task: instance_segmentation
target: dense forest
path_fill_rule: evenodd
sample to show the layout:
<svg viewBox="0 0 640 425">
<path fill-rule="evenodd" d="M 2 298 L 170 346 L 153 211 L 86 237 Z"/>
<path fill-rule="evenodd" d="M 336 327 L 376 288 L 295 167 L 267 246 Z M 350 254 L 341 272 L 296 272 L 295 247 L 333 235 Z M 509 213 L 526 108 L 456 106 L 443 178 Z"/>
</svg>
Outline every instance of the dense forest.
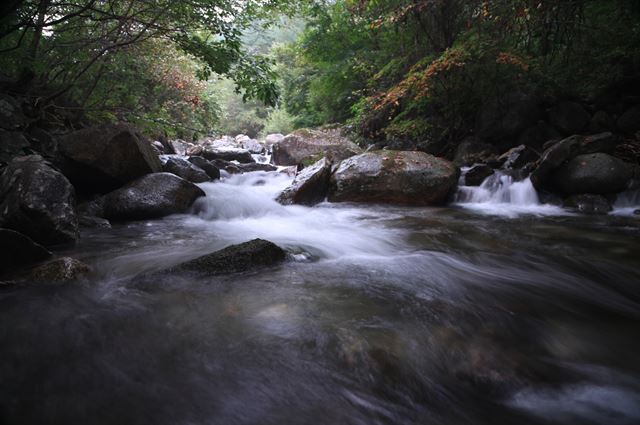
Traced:
<svg viewBox="0 0 640 425">
<path fill-rule="evenodd" d="M 640 424 L 640 132 L 640 0 L 3 0 L 0 5 L 0 425 L 137 424 L 172 425 L 253 424 L 489 425 Z"/>
</svg>

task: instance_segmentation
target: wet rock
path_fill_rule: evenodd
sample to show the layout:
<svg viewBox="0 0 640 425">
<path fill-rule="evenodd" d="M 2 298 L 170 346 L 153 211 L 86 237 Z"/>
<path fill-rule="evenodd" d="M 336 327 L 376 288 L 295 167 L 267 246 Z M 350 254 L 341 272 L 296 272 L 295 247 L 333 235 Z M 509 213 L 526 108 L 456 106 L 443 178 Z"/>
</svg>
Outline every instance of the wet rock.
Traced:
<svg viewBox="0 0 640 425">
<path fill-rule="evenodd" d="M 229 161 L 222 160 L 220 159 L 215 159 L 217 160 L 212 160 L 211 163 L 219 169 L 225 171 L 230 174 L 239 174 L 243 171 L 239 168 L 239 164 L 229 162 Z"/>
<path fill-rule="evenodd" d="M 284 166 L 296 165 L 300 163 L 307 165 L 314 163 L 324 156 L 336 161 L 344 159 L 360 153 L 361 149 L 354 143 L 342 135 L 341 131 L 337 129 L 316 130 L 312 129 L 300 129 L 288 135 L 284 139 L 273 146 L 272 160 L 274 164 Z"/>
<path fill-rule="evenodd" d="M 157 141 L 152 141 L 151 144 L 152 148 L 153 148 L 157 155 L 163 155 L 165 150 L 164 146 L 161 142 Z"/>
<path fill-rule="evenodd" d="M 240 148 L 228 147 L 205 147 L 202 154 L 203 157 L 208 160 L 215 160 L 219 159 L 227 161 L 236 161 L 240 163 L 251 163 L 255 162 L 251 154 L 248 150 Z"/>
<path fill-rule="evenodd" d="M 25 266 L 39 262 L 47 259 L 53 254 L 41 245 L 35 242 L 27 236 L 15 231 L 7 229 L 0 229 L 0 263 L 0 274 L 11 272 Z"/>
<path fill-rule="evenodd" d="M 536 189 L 541 190 L 545 188 L 552 173 L 565 162 L 577 155 L 583 139 L 581 136 L 571 136 L 550 146 L 542 155 L 535 170 L 531 173 L 531 180 Z"/>
<path fill-rule="evenodd" d="M 165 172 L 172 173 L 184 179 L 194 183 L 201 183 L 210 181 L 210 177 L 203 169 L 184 159 L 175 157 L 167 160 L 167 161 L 163 168 Z"/>
<path fill-rule="evenodd" d="M 632 134 L 640 130 L 640 105 L 633 107 L 629 109 L 623 114 L 619 118 L 617 122 L 618 129 L 623 132 L 628 134 Z"/>
<path fill-rule="evenodd" d="M 260 163 L 253 163 L 249 164 L 240 164 L 236 166 L 242 173 L 249 172 L 262 171 L 269 172 L 276 171 L 277 167 L 270 164 Z"/>
<path fill-rule="evenodd" d="M 624 191 L 627 187 L 628 183 L 632 176 L 632 171 L 630 166 L 622 161 L 612 156 L 602 153 L 579 155 L 560 167 L 554 174 L 552 178 L 555 186 L 563 193 L 570 194 L 582 194 L 586 193 L 601 194 L 611 194 Z"/>
<path fill-rule="evenodd" d="M 200 156 L 192 156 L 187 159 L 191 163 L 205 171 L 211 180 L 220 180 L 220 172 L 219 168 L 212 163 L 208 161 L 204 158 Z"/>
<path fill-rule="evenodd" d="M 245 135 L 238 135 L 235 139 L 238 144 L 244 149 L 248 150 L 251 154 L 261 154 L 265 151 L 265 147 L 256 140 L 249 137 Z"/>
<path fill-rule="evenodd" d="M 270 134 L 266 136 L 265 140 L 265 144 L 268 149 L 270 149 L 273 145 L 278 143 L 282 141 L 286 137 L 282 134 L 278 133 L 274 134 Z"/>
<path fill-rule="evenodd" d="M 469 166 L 478 163 L 486 163 L 488 158 L 492 156 L 495 152 L 494 146 L 485 143 L 479 138 L 471 136 L 466 138 L 459 143 L 455 153 L 453 162 L 459 166 Z"/>
<path fill-rule="evenodd" d="M 330 182 L 332 164 L 325 157 L 311 166 L 304 169 L 297 174 L 293 182 L 278 196 L 277 201 L 284 205 L 296 204 L 309 205 L 314 205 L 324 200 L 328 193 Z"/>
<path fill-rule="evenodd" d="M 525 145 L 521 145 L 511 149 L 499 157 L 499 160 L 503 162 L 503 169 L 519 169 L 532 162 L 536 161 L 539 157 L 538 153 L 537 153 L 531 148 Z"/>
<path fill-rule="evenodd" d="M 78 260 L 68 257 L 63 257 L 44 264 L 33 269 L 24 277 L 24 280 L 30 282 L 55 283 L 55 284 L 66 283 L 78 280 L 84 278 L 90 274 L 92 270 L 88 265 Z"/>
<path fill-rule="evenodd" d="M 22 156 L 27 153 L 30 146 L 30 143 L 22 132 L 14 131 L 8 131 L 0 129 L 0 166 L 7 164 L 14 158 L 18 156 Z"/>
<path fill-rule="evenodd" d="M 564 200 L 564 206 L 580 213 L 591 215 L 607 215 L 612 209 L 610 202 L 602 195 L 590 194 L 581 194 L 579 195 L 574 195 Z"/>
<path fill-rule="evenodd" d="M 82 215 L 79 219 L 79 225 L 83 227 L 90 228 L 100 228 L 107 229 L 112 227 L 109 221 L 103 218 L 95 216 Z"/>
<path fill-rule="evenodd" d="M 271 266 L 278 264 L 284 261 L 286 257 L 285 251 L 271 242 L 260 239 L 256 239 L 240 244 L 231 246 L 215 252 L 181 264 L 172 268 L 171 271 L 184 272 L 188 272 L 206 275 L 215 275 L 244 272 L 259 268 Z"/>
<path fill-rule="evenodd" d="M 125 124 L 112 124 L 76 131 L 61 138 L 59 145 L 60 153 L 66 159 L 60 163 L 63 172 L 80 192 L 87 193 L 105 193 L 146 174 L 161 171 L 162 167 L 158 156 L 150 144 L 141 137 L 132 126 Z"/>
<path fill-rule="evenodd" d="M 181 156 L 185 156 L 187 153 L 187 151 L 192 145 L 183 140 L 177 139 L 175 140 L 169 140 L 168 142 L 171 147 L 173 152 L 170 153 L 176 154 Z"/>
<path fill-rule="evenodd" d="M 205 196 L 204 192 L 194 184 L 173 174 L 167 173 L 154 173 L 143 177 L 117 190 L 106 195 L 102 198 L 103 212 L 103 217 L 112 220 L 140 220 L 158 218 L 172 214 L 185 213 L 198 197 Z"/>
<path fill-rule="evenodd" d="M 341 162 L 332 178 L 332 189 L 329 194 L 329 201 L 334 202 L 352 201 L 357 202 L 373 202 L 416 205 L 431 205 L 442 204 L 457 184 L 459 169 L 448 161 L 419 151 L 376 151 L 362 154 L 352 157 Z"/>
<path fill-rule="evenodd" d="M 476 164 L 467 171 L 465 175 L 465 186 L 479 186 L 490 176 L 494 174 L 494 169 L 489 166 L 485 164 Z"/>
<path fill-rule="evenodd" d="M 581 142 L 578 150 L 579 154 L 602 153 L 613 153 L 621 140 L 611 132 L 604 132 L 598 134 L 587 136 Z"/>
<path fill-rule="evenodd" d="M 37 242 L 46 246 L 58 244 L 73 243 L 78 239 L 78 220 L 75 209 L 75 192 L 73 187 L 64 175 L 55 170 L 40 156 L 34 155 L 14 159 L 4 170 L 0 178 L 0 226 L 18 231 L 28 236 Z"/>
<path fill-rule="evenodd" d="M 591 119 L 589 113 L 577 102 L 566 101 L 560 103 L 548 111 L 548 119 L 551 124 L 565 135 L 577 134 L 585 130 Z"/>
<path fill-rule="evenodd" d="M 189 156 L 201 156 L 204 151 L 204 147 L 200 145 L 195 145 L 188 147 L 186 150 L 186 155 Z"/>
</svg>

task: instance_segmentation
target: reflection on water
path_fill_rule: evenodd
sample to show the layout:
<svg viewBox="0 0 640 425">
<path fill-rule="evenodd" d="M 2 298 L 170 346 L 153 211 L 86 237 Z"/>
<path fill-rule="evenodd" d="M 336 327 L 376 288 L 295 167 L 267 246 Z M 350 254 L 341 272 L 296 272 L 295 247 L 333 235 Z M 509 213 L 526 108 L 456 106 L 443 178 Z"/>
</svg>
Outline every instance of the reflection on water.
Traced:
<svg viewBox="0 0 640 425">
<path fill-rule="evenodd" d="M 80 245 L 69 253 L 96 266 L 96 278 L 64 288 L 22 288 L 0 291 L 2 358 L 0 365 L 0 422 L 26 424 L 90 423 L 95 424 L 337 424 L 635 424 L 639 422 L 640 376 L 638 331 L 640 323 L 640 220 L 633 216 L 584 217 L 569 215 L 489 215 L 465 208 L 418 208 L 322 204 L 316 207 L 282 206 L 272 200 L 291 178 L 273 173 L 253 173 L 202 186 L 208 196 L 194 205 L 194 214 L 87 231 Z M 273 240 L 293 254 L 285 265 L 246 274 L 197 279 L 166 274 L 151 285 L 139 285 L 136 274 L 161 268 L 257 237 Z"/>
</svg>

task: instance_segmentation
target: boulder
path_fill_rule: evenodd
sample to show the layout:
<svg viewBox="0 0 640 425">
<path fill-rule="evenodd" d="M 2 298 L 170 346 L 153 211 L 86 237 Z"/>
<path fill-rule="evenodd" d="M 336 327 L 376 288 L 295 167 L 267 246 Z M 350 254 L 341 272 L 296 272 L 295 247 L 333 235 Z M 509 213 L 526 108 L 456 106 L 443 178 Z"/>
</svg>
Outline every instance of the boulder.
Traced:
<svg viewBox="0 0 640 425">
<path fill-rule="evenodd" d="M 4 170 L 0 178 L 0 226 L 18 231 L 26 235 L 45 246 L 75 242 L 78 238 L 78 220 L 75 208 L 75 192 L 73 187 L 64 175 L 54 169 L 38 155 L 15 158 Z"/>
<path fill-rule="evenodd" d="M 278 196 L 277 201 L 283 205 L 298 204 L 307 205 L 311 206 L 321 202 L 325 199 L 329 190 L 332 165 L 325 157 L 311 166 L 304 169 L 296 175 L 293 182 Z"/>
<path fill-rule="evenodd" d="M 25 266 L 39 262 L 47 259 L 53 254 L 41 245 L 35 242 L 27 236 L 15 231 L 7 229 L 0 229 L 0 252 L 3 252 L 0 256 L 0 274 L 11 272 Z"/>
<path fill-rule="evenodd" d="M 194 183 L 201 183 L 210 181 L 210 177 L 203 169 L 184 159 L 175 157 L 173 158 L 169 158 L 163 167 L 165 172 L 172 173 L 184 179 Z"/>
<path fill-rule="evenodd" d="M 483 105 L 479 112 L 476 126 L 476 133 L 481 138 L 494 141 L 498 141 L 508 139 L 513 139 L 527 128 L 533 125 L 538 121 L 542 114 L 538 98 L 516 91 L 507 94 L 498 100 L 494 99 L 487 102 Z"/>
<path fill-rule="evenodd" d="M 192 156 L 188 158 L 189 162 L 205 171 L 211 180 L 220 180 L 220 170 L 212 163 L 208 161 L 204 158 L 200 156 Z"/>
<path fill-rule="evenodd" d="M 224 274 L 244 272 L 259 268 L 271 266 L 281 263 L 286 259 L 286 252 L 271 242 L 260 239 L 255 239 L 241 244 L 231 246 L 215 252 L 178 265 L 170 269 L 171 271 L 191 273 L 210 276 Z"/>
<path fill-rule="evenodd" d="M 204 151 L 204 147 L 200 145 L 193 145 L 186 149 L 186 155 L 189 156 L 201 156 Z"/>
<path fill-rule="evenodd" d="M 214 160 L 219 159 L 227 161 L 236 161 L 240 163 L 251 163 L 255 162 L 251 154 L 248 150 L 240 148 L 228 147 L 212 147 L 208 146 L 203 149 L 202 156 L 208 160 Z"/>
<path fill-rule="evenodd" d="M 342 161 L 332 177 L 332 189 L 329 194 L 329 201 L 334 202 L 341 202 L 345 201 L 387 203 L 415 205 L 435 205 L 444 203 L 449 195 L 456 186 L 460 170 L 450 162 L 419 151 L 375 151 L 358 155 Z"/>
<path fill-rule="evenodd" d="M 265 151 L 265 147 L 256 140 L 249 137 L 245 135 L 238 135 L 235 139 L 237 143 L 239 143 L 240 147 L 247 150 L 253 154 L 261 154 Z"/>
<path fill-rule="evenodd" d="M 157 141 L 152 141 L 151 144 L 152 148 L 153 148 L 157 155 L 163 155 L 165 150 L 164 146 L 161 142 Z"/>
<path fill-rule="evenodd" d="M 640 104 L 629 109 L 618 118 L 617 123 L 618 129 L 623 132 L 628 134 L 632 134 L 640 130 Z"/>
<path fill-rule="evenodd" d="M 314 130 L 312 129 L 300 129 L 288 135 L 284 139 L 273 146 L 272 161 L 275 165 L 288 166 L 300 164 L 310 165 L 325 156 L 331 160 L 339 161 L 362 152 L 358 146 L 342 135 L 341 130 L 337 129 Z"/>
<path fill-rule="evenodd" d="M 580 136 L 572 136 L 551 145 L 542 155 L 537 166 L 531 174 L 531 180 L 536 189 L 541 190 L 545 188 L 551 174 L 564 163 L 577 155 L 579 151 L 583 138 Z"/>
<path fill-rule="evenodd" d="M 511 170 L 519 169 L 530 163 L 536 161 L 539 157 L 538 153 L 531 148 L 525 145 L 521 145 L 511 149 L 500 156 L 498 159 L 501 162 L 504 169 L 513 169 Z"/>
<path fill-rule="evenodd" d="M 611 205 L 607 199 L 603 195 L 589 194 L 580 194 L 578 195 L 574 195 L 566 199 L 563 205 L 567 208 L 569 208 L 577 212 L 590 215 L 607 215 L 612 209 Z"/>
<path fill-rule="evenodd" d="M 578 151 L 579 154 L 601 153 L 613 153 L 620 142 L 620 138 L 609 132 L 605 132 L 597 134 L 590 135 L 582 139 Z"/>
<path fill-rule="evenodd" d="M 569 194 L 583 194 L 587 193 L 598 194 L 611 194 L 625 191 L 632 176 L 632 171 L 630 166 L 622 161 L 612 156 L 602 153 L 595 154 L 579 155 L 557 169 L 553 174 L 552 178 L 554 186 L 559 189 L 562 193 Z"/>
<path fill-rule="evenodd" d="M 30 143 L 22 132 L 14 131 L 8 131 L 0 129 L 0 166 L 10 163 L 13 158 L 27 154 L 30 146 Z"/>
<path fill-rule="evenodd" d="M 103 207 L 102 216 L 110 220 L 140 220 L 158 218 L 172 214 L 185 213 L 198 197 L 205 196 L 204 192 L 194 184 L 171 173 L 154 173 L 143 177 L 119 189 L 104 196 L 101 201 Z"/>
<path fill-rule="evenodd" d="M 53 283 L 57 284 L 71 282 L 84 278 L 92 272 L 92 268 L 80 261 L 69 257 L 63 257 L 44 264 L 31 270 L 25 275 L 24 280 L 31 282 Z"/>
<path fill-rule="evenodd" d="M 239 164 L 231 163 L 231 162 L 220 159 L 215 159 L 217 160 L 212 160 L 211 163 L 220 170 L 226 171 L 227 173 L 232 174 L 239 174 L 243 171 L 239 168 Z"/>
<path fill-rule="evenodd" d="M 482 142 L 482 140 L 473 136 L 469 136 L 459 143 L 454 156 L 454 163 L 459 166 L 469 166 L 476 163 L 486 163 L 488 158 L 492 156 L 495 152 L 495 147 L 489 144 Z"/>
<path fill-rule="evenodd" d="M 468 170 L 465 174 L 465 186 L 480 186 L 487 178 L 495 173 L 494 169 L 489 166 L 485 164 L 476 164 Z"/>
<path fill-rule="evenodd" d="M 591 119 L 589 114 L 578 102 L 565 101 L 551 108 L 548 112 L 548 120 L 553 126 L 565 135 L 577 134 L 585 130 Z"/>
<path fill-rule="evenodd" d="M 277 133 L 275 134 L 270 134 L 266 136 L 265 141 L 265 145 L 269 150 L 275 144 L 280 143 L 286 137 L 282 134 Z"/>
<path fill-rule="evenodd" d="M 187 151 L 192 145 L 185 141 L 180 139 L 175 139 L 177 140 L 169 140 L 168 142 L 171 147 L 173 152 L 169 152 L 175 154 L 182 156 L 185 156 L 187 153 Z"/>
<path fill-rule="evenodd" d="M 157 155 L 152 146 L 137 133 L 134 128 L 126 124 L 112 124 L 76 131 L 61 138 L 59 145 L 60 152 L 64 159 L 60 165 L 63 172 L 80 192 L 87 193 L 104 193 L 119 187 L 132 180 L 150 173 L 161 171 L 162 167 Z"/>
</svg>

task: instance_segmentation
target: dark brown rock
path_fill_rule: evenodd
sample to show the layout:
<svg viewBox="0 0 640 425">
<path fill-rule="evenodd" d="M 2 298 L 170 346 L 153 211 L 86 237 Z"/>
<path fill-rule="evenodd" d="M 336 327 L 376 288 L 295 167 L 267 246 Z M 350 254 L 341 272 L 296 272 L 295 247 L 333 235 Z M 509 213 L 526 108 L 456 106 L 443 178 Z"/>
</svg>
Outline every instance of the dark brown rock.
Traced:
<svg viewBox="0 0 640 425">
<path fill-rule="evenodd" d="M 627 189 L 628 184 L 632 176 L 632 171 L 630 166 L 622 161 L 612 156 L 602 153 L 580 155 L 563 165 L 554 172 L 552 179 L 555 187 L 565 194 L 583 194 L 587 193 L 598 194 L 612 194 L 621 192 Z"/>
</svg>

